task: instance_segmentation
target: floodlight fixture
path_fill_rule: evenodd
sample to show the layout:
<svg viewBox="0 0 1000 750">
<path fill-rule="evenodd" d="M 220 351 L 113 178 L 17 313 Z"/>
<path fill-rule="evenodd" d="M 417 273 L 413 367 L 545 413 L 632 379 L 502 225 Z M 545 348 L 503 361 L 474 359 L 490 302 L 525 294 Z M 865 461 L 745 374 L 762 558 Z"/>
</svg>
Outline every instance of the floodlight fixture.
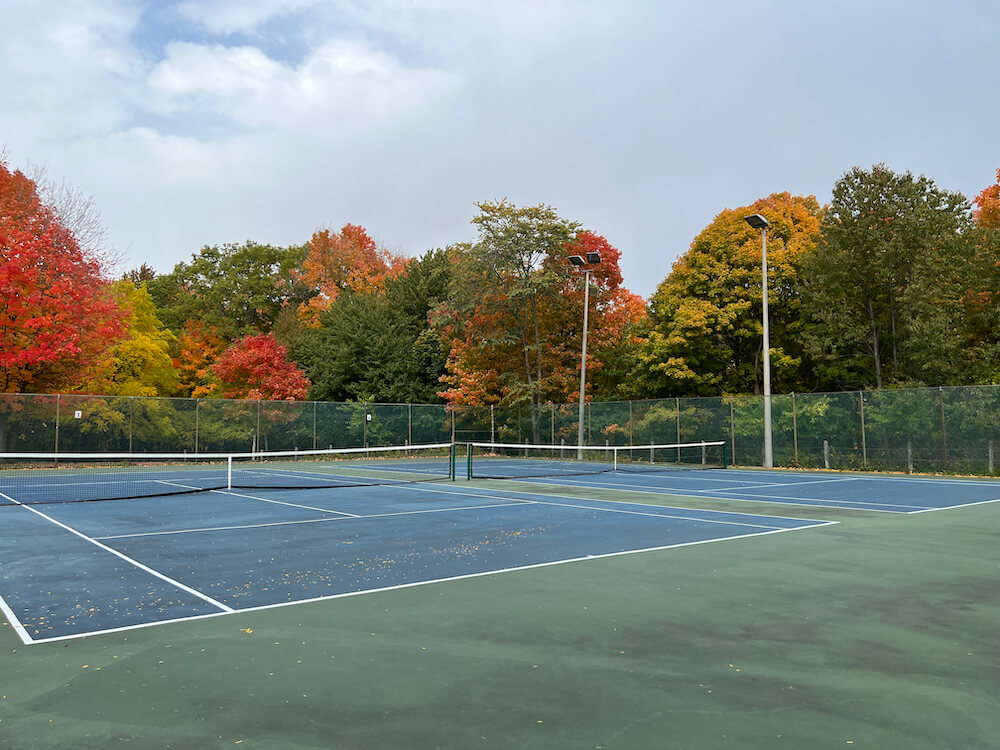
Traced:
<svg viewBox="0 0 1000 750">
<path fill-rule="evenodd" d="M 572 265 L 576 267 L 580 267 L 586 264 L 587 261 L 582 256 L 578 255 L 569 255 L 569 260 Z"/>
</svg>

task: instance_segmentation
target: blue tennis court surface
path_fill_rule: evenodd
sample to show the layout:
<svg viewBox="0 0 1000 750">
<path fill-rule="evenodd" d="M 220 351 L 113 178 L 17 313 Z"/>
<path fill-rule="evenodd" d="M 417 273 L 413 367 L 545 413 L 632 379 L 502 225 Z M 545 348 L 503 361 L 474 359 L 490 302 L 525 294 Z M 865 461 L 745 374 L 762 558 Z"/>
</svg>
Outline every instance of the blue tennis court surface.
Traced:
<svg viewBox="0 0 1000 750">
<path fill-rule="evenodd" d="M 443 483 L 304 490 L 238 490 L 98 502 L 0 507 L 0 607 L 26 644 L 155 624 L 537 566 L 819 527 L 830 522 L 540 495 L 508 488 L 501 491 L 476 484 Z"/>
<path fill-rule="evenodd" d="M 812 472 L 789 472 L 727 469 L 721 470 L 664 471 L 659 473 L 639 473 L 613 472 L 587 475 L 548 477 L 523 477 L 516 481 L 583 488 L 725 499 L 758 503 L 762 502 L 900 513 L 918 513 L 1000 501 L 1000 481 L 953 478 L 835 474 Z"/>
</svg>

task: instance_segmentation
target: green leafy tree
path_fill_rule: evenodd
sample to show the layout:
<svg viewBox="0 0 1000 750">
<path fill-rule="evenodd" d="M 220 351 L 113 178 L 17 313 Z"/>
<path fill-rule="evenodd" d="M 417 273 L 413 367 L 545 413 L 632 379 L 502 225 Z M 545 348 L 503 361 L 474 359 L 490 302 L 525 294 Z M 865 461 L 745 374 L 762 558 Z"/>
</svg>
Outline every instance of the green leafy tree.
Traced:
<svg viewBox="0 0 1000 750">
<path fill-rule="evenodd" d="M 963 280 L 969 272 L 968 232 L 971 227 L 970 203 L 960 194 L 939 189 L 930 178 L 895 173 L 881 164 L 869 170 L 854 167 L 834 185 L 832 206 L 823 214 L 822 241 L 804 262 L 805 297 L 811 322 L 803 338 L 826 384 L 843 387 L 874 386 L 909 383 L 939 385 L 960 379 L 964 360 L 959 303 L 966 290 Z"/>
<path fill-rule="evenodd" d="M 311 397 L 322 400 L 349 400 L 405 403 L 412 402 L 423 403 L 439 400 L 436 394 L 447 354 L 438 334 L 428 326 L 429 313 L 447 296 L 452 262 L 445 251 L 432 251 L 419 260 L 410 261 L 401 273 L 385 280 L 381 288 L 363 292 L 343 289 L 326 311 L 321 314 L 319 328 L 306 330 L 295 352 L 313 383 Z"/>
<path fill-rule="evenodd" d="M 721 391 L 733 393 L 762 392 L 762 304 L 760 232 L 747 225 L 743 217 L 756 212 L 768 219 L 769 308 L 771 360 L 776 390 L 793 389 L 808 380 L 800 340 L 801 320 L 800 266 L 802 258 L 816 246 L 820 222 L 820 208 L 815 198 L 776 193 L 747 207 L 723 210 L 694 240 L 689 250 L 679 258 L 650 301 L 650 320 L 637 359 L 630 396 L 653 397 L 672 395 L 714 395 Z"/>
<path fill-rule="evenodd" d="M 302 262 L 306 252 L 300 247 L 281 248 L 248 241 L 241 245 L 206 246 L 187 263 L 178 263 L 171 273 L 157 276 L 147 283 L 162 320 L 175 334 L 180 334 L 186 322 L 195 320 L 216 330 L 228 342 L 243 336 L 270 331 L 280 312 L 287 307 L 296 307 L 311 295 L 310 289 L 298 280 L 295 272 Z"/>
</svg>

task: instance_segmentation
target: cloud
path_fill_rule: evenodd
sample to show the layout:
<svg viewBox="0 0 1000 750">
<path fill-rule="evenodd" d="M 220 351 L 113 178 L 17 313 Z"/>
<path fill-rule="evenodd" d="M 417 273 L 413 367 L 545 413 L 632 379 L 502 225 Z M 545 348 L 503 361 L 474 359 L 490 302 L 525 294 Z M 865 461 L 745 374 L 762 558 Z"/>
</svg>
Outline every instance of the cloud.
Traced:
<svg viewBox="0 0 1000 750">
<path fill-rule="evenodd" d="M 224 36 L 236 33 L 251 33 L 267 22 L 275 18 L 294 14 L 317 4 L 318 0 L 186 0 L 177 6 L 177 12 L 179 16 L 198 25 L 212 34 Z"/>
</svg>

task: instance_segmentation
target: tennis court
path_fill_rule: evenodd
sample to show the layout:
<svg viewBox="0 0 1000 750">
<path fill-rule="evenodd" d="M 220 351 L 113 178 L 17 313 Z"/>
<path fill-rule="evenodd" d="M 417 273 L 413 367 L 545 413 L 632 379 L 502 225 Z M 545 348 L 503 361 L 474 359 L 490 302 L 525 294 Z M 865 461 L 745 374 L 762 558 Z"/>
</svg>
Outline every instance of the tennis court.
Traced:
<svg viewBox="0 0 1000 750">
<path fill-rule="evenodd" d="M 506 480 L 626 493 L 700 497 L 752 503 L 774 503 L 798 506 L 863 510 L 912 514 L 1000 501 L 1000 481 L 987 479 L 905 476 L 812 471 L 782 471 L 728 468 L 723 442 L 707 442 L 665 446 L 587 447 L 581 460 L 575 457 L 578 448 L 508 444 L 469 443 L 466 474 L 469 478 Z"/>
<path fill-rule="evenodd" d="M 592 499 L 571 492 L 542 495 L 514 487 L 498 489 L 452 479 L 451 444 L 382 451 L 268 455 L 184 458 L 60 456 L 58 464 L 31 456 L 3 472 L 0 547 L 0 606 L 26 644 L 319 600 L 562 563 L 819 527 L 828 521 Z"/>
</svg>

